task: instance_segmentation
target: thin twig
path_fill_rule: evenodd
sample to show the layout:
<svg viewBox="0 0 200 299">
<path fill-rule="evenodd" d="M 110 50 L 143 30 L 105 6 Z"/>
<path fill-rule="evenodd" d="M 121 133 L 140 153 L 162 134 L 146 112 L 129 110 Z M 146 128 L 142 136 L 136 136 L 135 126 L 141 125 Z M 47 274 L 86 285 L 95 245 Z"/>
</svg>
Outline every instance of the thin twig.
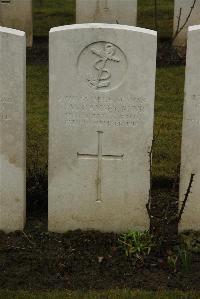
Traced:
<svg viewBox="0 0 200 299">
<path fill-rule="evenodd" d="M 152 218 L 151 211 L 152 195 L 152 183 L 153 179 L 152 170 L 152 162 L 153 150 L 156 142 L 160 133 L 160 129 L 161 129 L 160 127 L 157 133 L 154 138 L 153 138 L 151 147 L 149 153 L 148 151 L 149 161 L 149 165 L 150 181 L 150 185 L 149 192 L 148 201 L 146 205 L 146 207 L 148 214 L 150 220 Z"/>
<path fill-rule="evenodd" d="M 190 177 L 190 179 L 188 187 L 186 193 L 184 197 L 184 200 L 183 200 L 181 208 L 177 218 L 177 222 L 179 223 L 180 221 L 185 208 L 186 203 L 188 199 L 190 192 L 191 194 L 192 182 L 193 184 L 195 174 L 192 173 Z"/>
<path fill-rule="evenodd" d="M 149 192 L 148 201 L 146 205 L 146 207 L 148 214 L 148 215 L 151 220 L 151 208 L 152 196 L 151 192 L 152 194 L 152 155 L 153 151 L 154 139 L 153 139 L 151 147 L 149 153 L 148 151 L 149 161 L 149 165 L 150 181 L 150 185 Z"/>
<path fill-rule="evenodd" d="M 181 27 L 180 24 L 182 12 L 182 8 L 180 8 L 178 19 L 178 22 L 176 31 L 172 39 L 173 42 L 179 34 L 184 28 L 188 21 L 191 15 L 197 1 L 198 0 L 194 0 L 192 6 L 191 5 L 189 13 L 188 15 L 185 20 L 185 21 Z"/>
<path fill-rule="evenodd" d="M 35 245 L 34 242 L 33 243 L 24 231 L 22 231 L 23 234 L 28 241 L 33 245 Z"/>
<path fill-rule="evenodd" d="M 180 26 L 181 17 L 182 13 L 182 7 L 180 7 L 178 19 L 178 22 L 176 32 L 175 34 L 178 34 Z"/>
<path fill-rule="evenodd" d="M 155 30 L 158 31 L 158 27 L 157 12 L 157 0 L 154 0 L 154 18 L 155 26 Z"/>
</svg>

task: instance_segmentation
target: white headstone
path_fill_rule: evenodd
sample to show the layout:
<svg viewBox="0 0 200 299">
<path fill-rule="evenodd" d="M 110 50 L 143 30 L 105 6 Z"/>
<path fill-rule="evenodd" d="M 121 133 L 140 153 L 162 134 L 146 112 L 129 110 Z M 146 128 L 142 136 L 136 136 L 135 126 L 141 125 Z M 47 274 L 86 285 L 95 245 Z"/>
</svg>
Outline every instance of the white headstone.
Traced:
<svg viewBox="0 0 200 299">
<path fill-rule="evenodd" d="M 196 25 L 200 24 L 200 0 L 196 0 L 195 4 L 193 9 L 190 9 L 193 7 L 194 1 L 195 0 L 175 0 L 174 7 L 174 17 L 173 34 L 175 35 L 176 31 L 179 26 L 179 28 L 184 27 L 183 28 L 177 36 L 175 40 L 174 41 L 174 46 L 183 47 L 185 47 L 187 43 L 187 33 L 188 27 L 192 25 Z M 183 26 L 185 23 L 185 26 L 183 27 Z"/>
<path fill-rule="evenodd" d="M 33 39 L 33 30 L 32 9 L 32 0 L 0 0 L 0 26 L 2 26 L 20 30 L 26 32 L 27 44 L 28 47 L 32 47 Z"/>
<path fill-rule="evenodd" d="M 3 230 L 7 232 L 23 229 L 25 220 L 25 196 L 26 190 L 25 185 L 25 136 L 26 134 L 25 125 L 26 127 L 25 118 L 26 113 L 25 108 L 25 87 L 26 75 L 25 71 L 26 59 L 26 42 L 25 33 L 23 32 L 6 28 L 0 27 L 0 230 Z"/>
<path fill-rule="evenodd" d="M 83 24 L 53 28 L 50 32 L 50 73 L 49 168 L 49 230 L 61 232 L 76 229 L 95 229 L 103 231 L 125 231 L 129 229 L 145 230 L 150 226 L 145 206 L 148 200 L 150 182 L 149 167 L 149 156 L 153 135 L 155 70 L 156 66 L 156 49 L 157 39 L 154 31 L 129 26 L 101 24 Z"/>
<path fill-rule="evenodd" d="M 185 96 L 183 120 L 182 147 L 181 169 L 180 192 L 180 204 L 183 202 L 190 180 L 191 173 L 195 174 L 193 184 L 192 182 L 192 187 L 184 212 L 180 226 L 180 230 L 188 230 L 186 229 L 200 230 L 200 54 L 200 26 L 194 26 L 190 27 L 189 26 L 188 39 L 186 72 L 185 91 Z"/>
<path fill-rule="evenodd" d="M 108 23 L 128 25 L 136 26 L 137 22 L 137 0 L 76 0 L 76 23 Z"/>
</svg>

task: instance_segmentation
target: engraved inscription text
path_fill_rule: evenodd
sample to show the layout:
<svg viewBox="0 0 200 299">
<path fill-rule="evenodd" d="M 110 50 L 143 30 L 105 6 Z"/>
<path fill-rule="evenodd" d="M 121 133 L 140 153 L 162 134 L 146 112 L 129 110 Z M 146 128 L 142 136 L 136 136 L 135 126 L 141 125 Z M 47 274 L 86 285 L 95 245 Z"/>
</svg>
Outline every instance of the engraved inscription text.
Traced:
<svg viewBox="0 0 200 299">
<path fill-rule="evenodd" d="M 64 120 L 67 127 L 77 127 L 81 126 L 88 127 L 92 126 L 103 127 L 135 127 L 144 119 L 145 107 L 147 104 L 146 98 L 127 96 L 116 98 L 114 100 L 110 97 L 103 96 L 99 97 L 85 96 L 81 97 L 75 96 L 67 96 L 63 99 L 59 99 L 62 116 L 64 112 Z"/>
<path fill-rule="evenodd" d="M 14 103 L 13 99 L 7 98 L 1 98 L 0 101 L 0 121 L 3 122 L 1 121 L 6 121 L 11 120 L 11 112 L 13 108 Z"/>
</svg>

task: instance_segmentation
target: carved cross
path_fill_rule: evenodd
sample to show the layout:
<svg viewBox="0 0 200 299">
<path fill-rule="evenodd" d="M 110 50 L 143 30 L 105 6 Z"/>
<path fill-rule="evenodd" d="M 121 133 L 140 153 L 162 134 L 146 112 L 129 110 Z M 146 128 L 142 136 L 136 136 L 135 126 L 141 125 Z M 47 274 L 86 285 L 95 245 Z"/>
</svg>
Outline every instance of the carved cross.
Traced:
<svg viewBox="0 0 200 299">
<path fill-rule="evenodd" d="M 98 160 L 98 165 L 96 182 L 97 188 L 97 202 L 101 202 L 102 201 L 101 197 L 101 193 L 102 173 L 102 160 L 122 160 L 124 156 L 123 154 L 119 155 L 103 155 L 103 141 L 102 143 L 103 132 L 101 131 L 97 131 L 98 135 L 98 153 L 96 154 L 83 154 L 77 153 L 78 160 L 79 159 L 93 159 Z"/>
<path fill-rule="evenodd" d="M 105 0 L 104 6 L 104 10 L 109 10 L 108 4 L 108 0 Z"/>
<path fill-rule="evenodd" d="M 11 2 L 11 0 L 1 0 L 1 3 L 4 4 L 10 4 Z"/>
</svg>

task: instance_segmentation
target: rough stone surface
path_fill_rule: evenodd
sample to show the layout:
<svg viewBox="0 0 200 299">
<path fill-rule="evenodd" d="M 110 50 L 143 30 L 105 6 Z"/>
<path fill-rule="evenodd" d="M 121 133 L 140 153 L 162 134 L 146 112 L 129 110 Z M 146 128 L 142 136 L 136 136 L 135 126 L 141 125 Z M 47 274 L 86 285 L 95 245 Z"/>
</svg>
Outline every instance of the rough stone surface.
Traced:
<svg viewBox="0 0 200 299">
<path fill-rule="evenodd" d="M 200 24 L 200 0 L 197 0 L 190 16 L 191 8 L 194 2 L 194 0 L 175 0 L 174 7 L 174 27 L 173 31 L 175 35 L 175 33 L 177 29 L 179 20 L 180 18 L 180 22 L 179 27 L 180 29 L 186 21 L 185 25 L 184 27 L 178 35 L 174 41 L 174 46 L 186 47 L 187 43 L 187 35 L 188 27 L 192 25 L 196 25 Z M 189 15 L 190 15 L 188 21 L 186 22 Z M 181 16 L 180 14 L 180 8 L 181 10 Z M 179 18 L 180 15 L 181 17 Z"/>
<path fill-rule="evenodd" d="M 20 30 L 26 32 L 27 44 L 28 47 L 32 47 L 33 39 L 33 30 L 32 9 L 32 0 L 0 0 L 0 26 L 7 27 Z"/>
<path fill-rule="evenodd" d="M 137 0 L 76 0 L 76 24 L 83 23 L 108 23 L 128 25 L 136 26 L 137 22 Z"/>
<path fill-rule="evenodd" d="M 200 83 L 199 85 L 200 79 L 200 26 L 189 27 L 186 71 L 185 92 L 185 97 L 183 117 L 182 149 L 181 168 L 180 193 L 180 203 L 184 200 L 184 196 L 189 184 L 191 173 L 195 174 L 190 195 L 186 205 L 180 226 L 180 230 L 192 229 L 195 230 L 200 230 Z"/>
<path fill-rule="evenodd" d="M 0 230 L 3 230 L 7 232 L 23 229 L 25 220 L 25 163 L 25 128 L 26 124 L 25 119 L 25 80 L 26 76 L 25 72 L 26 56 L 26 44 L 25 33 L 23 32 L 2 27 L 0 27 Z"/>
<path fill-rule="evenodd" d="M 145 206 L 148 200 L 150 180 L 149 171 L 149 154 L 153 133 L 156 51 L 157 36 L 154 31 L 129 26 L 101 24 L 82 24 L 53 28 L 50 33 L 50 110 L 49 161 L 49 230 L 60 232 L 77 229 L 95 229 L 103 231 L 126 231 L 130 229 L 144 230 L 149 228 L 149 222 Z"/>
</svg>

